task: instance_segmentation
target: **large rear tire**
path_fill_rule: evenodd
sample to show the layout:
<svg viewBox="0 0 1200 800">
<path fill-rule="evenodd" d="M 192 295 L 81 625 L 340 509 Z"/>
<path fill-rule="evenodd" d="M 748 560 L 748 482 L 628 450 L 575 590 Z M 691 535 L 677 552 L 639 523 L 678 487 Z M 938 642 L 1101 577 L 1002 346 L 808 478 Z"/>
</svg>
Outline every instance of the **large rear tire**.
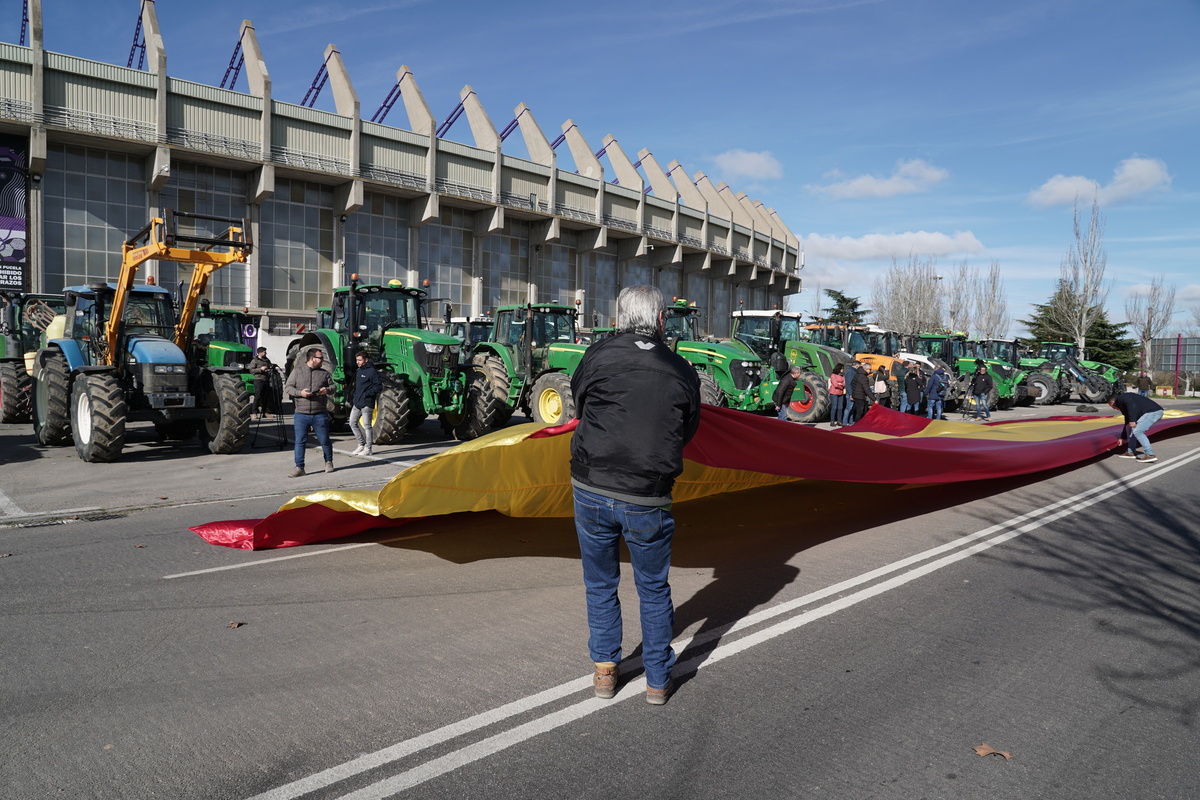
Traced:
<svg viewBox="0 0 1200 800">
<path fill-rule="evenodd" d="M 19 423 L 30 422 L 32 418 L 32 380 L 20 361 L 0 363 L 0 423 Z"/>
<path fill-rule="evenodd" d="M 473 358 L 473 363 L 482 369 L 487 381 L 492 389 L 495 399 L 494 427 L 499 427 L 507 423 L 515 411 L 515 406 L 509 406 L 509 393 L 511 389 L 511 378 L 506 369 L 503 362 L 499 357 L 485 353 L 478 353 Z"/>
<path fill-rule="evenodd" d="M 206 379 L 207 387 L 203 398 L 205 407 L 217 409 L 217 418 L 204 420 L 200 428 L 200 435 L 210 452 L 216 454 L 238 454 L 244 447 L 249 429 L 252 403 L 251 396 L 246 390 L 240 375 L 224 373 L 209 373 Z"/>
<path fill-rule="evenodd" d="M 724 393 L 719 384 L 713 376 L 706 372 L 698 371 L 698 375 L 700 383 L 700 393 L 701 403 L 709 405 L 721 407 L 726 405 Z"/>
<path fill-rule="evenodd" d="M 486 433 L 493 427 L 497 403 L 494 392 L 481 367 L 477 365 L 472 367 L 466 376 L 466 386 L 463 411 L 458 414 L 442 414 L 439 418 L 444 433 L 460 441 L 472 440 Z"/>
<path fill-rule="evenodd" d="M 1093 391 L 1086 386 L 1080 386 L 1078 393 L 1083 403 L 1096 404 L 1101 404 L 1106 403 L 1109 393 L 1107 386 L 1102 390 L 1097 390 Z"/>
<path fill-rule="evenodd" d="M 77 455 L 86 462 L 111 462 L 120 457 L 125 439 L 127 408 L 122 391 L 114 374 L 108 373 L 79 375 L 73 383 L 71 407 L 71 428 Z"/>
<path fill-rule="evenodd" d="M 385 445 L 398 444 L 409 430 L 410 408 L 410 401 L 407 387 L 402 377 L 393 373 L 385 372 L 381 374 L 382 382 L 382 389 L 376 400 L 372 434 L 374 443 Z"/>
<path fill-rule="evenodd" d="M 1032 373 L 1026 378 L 1029 395 L 1033 404 L 1038 405 L 1047 405 L 1055 402 L 1059 391 L 1058 383 L 1050 376 L 1043 373 Z"/>
<path fill-rule="evenodd" d="M 44 446 L 65 446 L 72 442 L 70 410 L 70 383 L 66 358 L 59 352 L 51 352 L 38 356 L 42 365 L 34 384 L 34 395 L 32 407 L 34 431 L 39 443 Z"/>
<path fill-rule="evenodd" d="M 550 372 L 539 377 L 534 384 L 530 401 L 533 421 L 553 425 L 561 425 L 574 417 L 576 409 L 569 377 L 563 372 Z"/>
<path fill-rule="evenodd" d="M 787 407 L 787 416 L 790 421 L 802 423 L 814 423 L 824 420 L 828 415 L 830 404 L 827 381 L 822 376 L 805 370 L 800 376 L 790 402 Z"/>
</svg>

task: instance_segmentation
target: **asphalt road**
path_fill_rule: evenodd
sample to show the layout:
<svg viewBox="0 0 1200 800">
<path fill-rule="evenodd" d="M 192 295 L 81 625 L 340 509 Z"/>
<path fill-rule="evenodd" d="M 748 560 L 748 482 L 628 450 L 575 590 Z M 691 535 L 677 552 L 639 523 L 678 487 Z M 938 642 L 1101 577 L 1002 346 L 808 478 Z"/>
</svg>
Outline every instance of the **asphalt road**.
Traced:
<svg viewBox="0 0 1200 800">
<path fill-rule="evenodd" d="M 264 448 L 229 458 L 138 440 L 117 465 L 82 465 L 70 450 L 33 448 L 24 428 L 0 427 L 0 797 L 229 798 L 562 798 L 643 795 L 658 798 L 1180 798 L 1194 795 L 1194 754 L 1200 750 L 1200 430 L 1162 438 L 1154 466 L 1107 457 L 1053 473 L 953 486 L 898 487 L 807 482 L 681 504 L 673 565 L 681 680 L 665 708 L 645 704 L 636 661 L 624 664 L 626 682 L 612 702 L 592 699 L 578 555 L 570 520 L 514 520 L 489 512 L 413 522 L 363 538 L 284 551 L 248 552 L 209 546 L 186 529 L 203 521 L 263 517 L 293 493 L 338 485 L 379 485 L 401 466 L 445 447 L 431 419 L 414 439 L 383 451 L 379 463 L 337 458 L 346 468 L 289 482 L 290 452 Z M 637 656 L 636 600 L 625 580 L 627 656 Z M 1012 756 L 977 755 L 983 743 Z"/>
</svg>

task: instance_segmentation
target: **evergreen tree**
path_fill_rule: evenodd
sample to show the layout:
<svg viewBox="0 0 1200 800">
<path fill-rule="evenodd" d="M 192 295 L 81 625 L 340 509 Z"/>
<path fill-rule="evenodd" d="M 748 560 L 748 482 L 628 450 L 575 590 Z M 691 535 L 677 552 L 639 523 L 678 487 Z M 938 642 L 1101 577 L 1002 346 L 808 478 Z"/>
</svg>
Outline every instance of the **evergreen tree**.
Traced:
<svg viewBox="0 0 1200 800">
<path fill-rule="evenodd" d="M 1136 341 L 1126 337 L 1127 324 L 1115 324 L 1110 322 L 1104 309 L 1099 308 L 1088 329 L 1086 339 L 1087 346 L 1084 359 L 1113 365 L 1122 370 L 1135 369 L 1138 361 L 1138 350 Z M 1068 293 L 1060 281 L 1059 287 L 1054 296 L 1045 304 L 1034 304 L 1034 313 L 1027 319 L 1019 321 L 1030 330 L 1030 337 L 1021 342 L 1036 348 L 1040 342 L 1073 342 L 1072 335 L 1054 323 L 1055 315 L 1053 309 L 1066 300 Z"/>
<path fill-rule="evenodd" d="M 862 309 L 859 298 L 850 297 L 836 290 L 826 289 L 825 292 L 833 302 L 833 306 L 823 309 L 826 315 L 826 320 L 834 322 L 861 322 L 869 315 L 873 313 L 871 309 Z"/>
</svg>

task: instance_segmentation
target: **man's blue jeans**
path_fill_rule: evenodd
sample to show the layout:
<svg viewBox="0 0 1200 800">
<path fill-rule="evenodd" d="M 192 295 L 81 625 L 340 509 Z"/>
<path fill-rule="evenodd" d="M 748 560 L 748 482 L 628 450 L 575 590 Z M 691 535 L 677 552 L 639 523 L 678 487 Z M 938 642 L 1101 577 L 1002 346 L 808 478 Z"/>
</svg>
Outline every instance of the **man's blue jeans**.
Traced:
<svg viewBox="0 0 1200 800">
<path fill-rule="evenodd" d="M 990 419 L 990 412 L 988 406 L 988 395 L 986 393 L 973 395 L 975 403 L 975 418 L 981 418 Z"/>
<path fill-rule="evenodd" d="M 1149 439 L 1146 434 L 1151 427 L 1162 419 L 1163 415 L 1162 410 L 1145 414 L 1139 418 L 1130 432 L 1129 448 L 1130 453 L 1134 451 L 1133 442 L 1135 438 L 1141 445 L 1145 454 L 1150 455 L 1155 455 Z"/>
<path fill-rule="evenodd" d="M 668 579 L 675 523 L 669 508 L 641 506 L 602 496 L 574 487 L 574 514 L 581 554 L 590 634 L 588 645 L 593 662 L 620 662 L 622 650 L 622 617 L 618 589 L 620 577 L 620 540 L 623 536 L 629 551 L 635 584 L 640 601 L 643 660 L 648 687 L 660 689 L 668 685 L 676 656 L 670 644 L 674 636 L 674 612 Z"/>
<path fill-rule="evenodd" d="M 928 399 L 928 410 L 927 417 L 930 419 L 943 419 L 943 414 L 944 400 L 930 396 Z"/>
<path fill-rule="evenodd" d="M 296 467 L 303 469 L 305 461 L 305 447 L 310 426 L 315 433 L 317 440 L 322 448 L 325 462 L 333 462 L 333 450 L 329 430 L 329 417 L 326 412 L 315 414 L 294 413 L 294 459 Z"/>
</svg>

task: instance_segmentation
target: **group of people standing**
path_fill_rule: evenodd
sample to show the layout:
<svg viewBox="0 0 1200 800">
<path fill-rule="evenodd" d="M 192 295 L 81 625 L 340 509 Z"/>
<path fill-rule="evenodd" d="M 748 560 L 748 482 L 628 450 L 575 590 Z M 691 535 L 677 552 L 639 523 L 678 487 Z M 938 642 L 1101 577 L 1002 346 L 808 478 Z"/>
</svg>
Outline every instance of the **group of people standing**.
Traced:
<svg viewBox="0 0 1200 800">
<path fill-rule="evenodd" d="M 886 402 L 891 395 L 890 384 L 891 377 L 887 369 L 860 362 L 855 362 L 848 365 L 836 364 L 829 380 L 831 427 L 851 426 L 862 418 L 872 403 Z M 943 419 L 945 399 L 951 382 L 944 368 L 939 366 L 927 375 L 918 362 L 908 362 L 904 376 L 899 378 L 899 411 L 903 413 L 920 414 L 923 405 L 928 419 Z M 994 390 L 994 381 L 982 362 L 970 378 L 970 392 L 974 400 L 975 418 L 990 420 L 989 397 Z"/>
</svg>

